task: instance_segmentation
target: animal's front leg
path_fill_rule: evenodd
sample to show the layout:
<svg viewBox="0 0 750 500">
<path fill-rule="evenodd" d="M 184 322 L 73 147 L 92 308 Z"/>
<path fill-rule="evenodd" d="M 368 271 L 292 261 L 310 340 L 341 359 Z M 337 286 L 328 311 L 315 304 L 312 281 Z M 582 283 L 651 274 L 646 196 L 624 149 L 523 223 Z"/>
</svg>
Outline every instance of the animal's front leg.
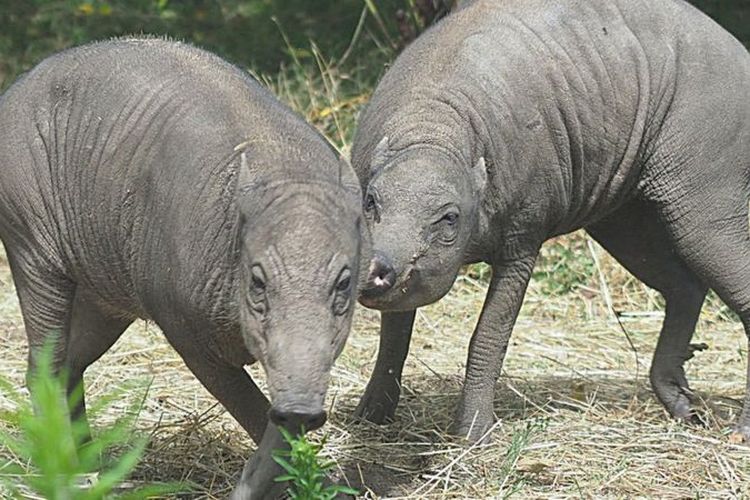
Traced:
<svg viewBox="0 0 750 500">
<path fill-rule="evenodd" d="M 275 425 L 269 422 L 257 450 L 248 460 L 244 468 L 240 479 L 231 496 L 231 500 L 251 500 L 273 498 L 280 496 L 284 489 L 283 485 L 274 481 L 275 478 L 284 473 L 283 469 L 273 459 L 272 454 L 273 450 L 288 450 L 289 446 Z"/>
<path fill-rule="evenodd" d="M 187 366 L 203 385 L 229 412 L 235 419 L 249 434 L 256 443 L 264 437 L 270 406 L 269 401 L 242 366 L 231 364 L 213 350 L 205 347 L 198 339 L 216 338 L 218 334 L 210 329 L 204 329 L 199 326 L 190 327 L 183 322 L 174 327 L 165 328 L 164 332 L 170 343 L 178 352 Z"/>
<path fill-rule="evenodd" d="M 376 364 L 371 378 L 355 412 L 355 418 L 362 418 L 377 424 L 385 424 L 393 419 L 400 395 L 401 376 L 403 367 L 408 351 L 416 310 L 404 312 L 383 312 L 381 317 L 380 343 Z"/>
<path fill-rule="evenodd" d="M 474 442 L 483 438 L 488 439 L 485 435 L 494 423 L 493 403 L 495 383 L 500 373 L 514 323 L 520 309 L 536 258 L 536 252 L 526 257 L 493 265 L 493 273 L 490 285 L 481 314 L 470 344 L 464 384 L 453 428 L 453 433 Z"/>
<path fill-rule="evenodd" d="M 748 335 L 747 366 L 747 370 L 746 385 L 745 398 L 742 412 L 738 421 L 735 426 L 734 432 L 730 439 L 736 442 L 744 442 L 750 444 L 750 334 Z M 750 332 L 750 328 L 747 324 L 745 327 L 746 332 Z"/>
</svg>

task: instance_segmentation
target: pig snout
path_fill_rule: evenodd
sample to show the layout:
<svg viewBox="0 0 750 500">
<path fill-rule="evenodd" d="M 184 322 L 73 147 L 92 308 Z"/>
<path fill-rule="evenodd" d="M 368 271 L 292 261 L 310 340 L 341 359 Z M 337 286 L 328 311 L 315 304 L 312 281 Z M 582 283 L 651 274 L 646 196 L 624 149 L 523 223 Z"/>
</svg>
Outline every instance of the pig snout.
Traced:
<svg viewBox="0 0 750 500">
<path fill-rule="evenodd" d="M 361 293 L 364 298 L 376 298 L 386 293 L 395 285 L 396 279 L 396 273 L 391 259 L 383 253 L 375 252 L 370 264 L 367 281 Z"/>
<path fill-rule="evenodd" d="M 302 428 L 305 431 L 311 431 L 319 428 L 323 426 L 327 419 L 327 415 L 325 411 L 311 411 L 285 410 L 276 408 L 272 408 L 269 412 L 269 418 L 275 425 L 283 427 L 291 432 L 299 432 Z"/>
<path fill-rule="evenodd" d="M 289 312 L 286 319 L 292 319 L 291 324 L 280 325 L 275 334 L 271 333 L 268 337 L 277 340 L 271 345 L 272 354 L 269 358 L 266 368 L 269 382 L 269 390 L 272 403 L 268 415 L 270 422 L 285 429 L 294 434 L 302 430 L 306 432 L 322 427 L 328 418 L 324 406 L 331 366 L 333 362 L 333 347 L 330 342 L 330 336 L 316 330 L 313 334 L 298 327 L 304 323 L 302 319 Z M 325 312 L 307 308 L 307 313 L 317 318 L 324 316 Z M 282 331 L 286 336 L 281 336 Z"/>
</svg>

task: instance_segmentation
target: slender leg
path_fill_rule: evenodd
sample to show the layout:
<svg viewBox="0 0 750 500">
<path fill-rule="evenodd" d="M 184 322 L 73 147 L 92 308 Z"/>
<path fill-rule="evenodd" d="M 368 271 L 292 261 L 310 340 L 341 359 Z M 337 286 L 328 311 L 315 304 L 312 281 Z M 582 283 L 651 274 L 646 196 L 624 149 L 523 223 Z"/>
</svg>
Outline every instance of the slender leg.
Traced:
<svg viewBox="0 0 750 500">
<path fill-rule="evenodd" d="M 71 419 L 81 419 L 88 425 L 86 417 L 83 377 L 84 372 L 88 366 L 97 360 L 109 349 L 128 327 L 133 320 L 120 317 L 115 317 L 105 312 L 88 296 L 81 290 L 77 288 L 74 299 L 70 323 L 70 331 L 64 364 L 68 372 L 68 394 L 70 398 L 75 391 L 80 391 L 71 399 L 75 402 L 71 412 Z"/>
<path fill-rule="evenodd" d="M 691 358 L 696 347 L 690 344 L 706 293 L 706 287 L 695 274 L 676 253 L 665 227 L 658 215 L 655 206 L 644 201 L 636 200 L 626 205 L 610 216 L 587 229 L 622 265 L 647 285 L 662 293 L 666 303 L 666 313 L 651 366 L 650 377 L 653 390 L 661 402 L 674 418 L 697 421 L 691 405 L 692 392 L 686 379 L 683 365 L 685 361 Z"/>
<path fill-rule="evenodd" d="M 452 430 L 454 434 L 464 437 L 473 442 L 482 438 L 494 423 L 493 405 L 495 384 L 500 373 L 510 337 L 532 272 L 536 257 L 536 251 L 529 256 L 499 264 L 494 264 L 492 278 L 480 317 L 470 344 L 464 385 Z"/>
<path fill-rule="evenodd" d="M 284 472 L 280 465 L 275 462 L 272 457 L 273 450 L 288 450 L 289 446 L 283 438 L 276 426 L 269 422 L 257 449 L 244 466 L 240 480 L 231 495 L 231 500 L 252 500 L 278 497 L 284 490 L 285 485 L 275 483 L 274 479 Z"/>
<path fill-rule="evenodd" d="M 664 321 L 653 357 L 650 372 L 651 385 L 658 399 L 672 416 L 679 419 L 700 423 L 700 419 L 694 411 L 692 405 L 693 395 L 685 375 L 684 362 L 692 358 L 695 352 L 705 348 L 690 344 L 705 296 L 705 292 L 696 292 L 692 295 L 686 295 L 665 296 L 666 308 Z"/>
<path fill-rule="evenodd" d="M 69 335 L 70 319 L 75 289 L 75 285 L 64 277 L 46 262 L 25 253 L 17 253 L 8 252 L 8 258 L 20 304 L 29 346 L 27 377 L 27 385 L 36 370 L 40 351 L 50 341 L 54 342 L 52 368 L 57 374 L 64 365 Z"/>
<path fill-rule="evenodd" d="M 229 412 L 242 427 L 248 432 L 255 442 L 259 443 L 264 434 L 268 419 L 269 401 L 247 373 L 243 367 L 231 365 L 215 355 L 199 348 L 196 340 L 208 335 L 210 339 L 210 333 L 183 331 L 176 334 L 170 331 L 165 331 L 167 338 L 183 359 L 187 366 L 203 385 Z"/>
<path fill-rule="evenodd" d="M 714 290 L 727 305 L 740 316 L 747 335 L 750 340 L 750 235 L 748 231 L 748 207 L 744 179 L 723 178 L 717 173 L 712 182 L 708 182 L 692 196 L 684 196 L 674 200 L 662 201 L 658 208 L 676 252 L 707 286 Z M 736 426 L 737 439 L 750 440 L 750 378 L 746 382 L 746 396 L 742 414 Z M 723 170 L 718 166 L 717 170 L 720 174 Z"/>
<path fill-rule="evenodd" d="M 410 341 L 416 310 L 404 312 L 382 312 L 381 317 L 380 342 L 377 360 L 374 370 L 366 389 L 355 411 L 355 417 L 362 418 L 377 424 L 381 424 L 392 421 L 400 396 L 402 369 L 408 353 Z"/>
<path fill-rule="evenodd" d="M 243 368 L 231 365 L 212 353 L 197 346 L 197 340 L 211 333 L 183 330 L 176 334 L 170 330 L 165 333 L 188 367 L 209 392 L 220 402 L 250 435 L 259 447 L 246 463 L 239 483 L 232 495 L 233 500 L 249 500 L 272 498 L 283 491 L 283 487 L 273 481 L 283 470 L 272 458 L 271 451 L 275 449 L 284 449 L 288 447 L 276 427 L 268 421 L 268 413 L 270 406 L 268 400 Z"/>
</svg>

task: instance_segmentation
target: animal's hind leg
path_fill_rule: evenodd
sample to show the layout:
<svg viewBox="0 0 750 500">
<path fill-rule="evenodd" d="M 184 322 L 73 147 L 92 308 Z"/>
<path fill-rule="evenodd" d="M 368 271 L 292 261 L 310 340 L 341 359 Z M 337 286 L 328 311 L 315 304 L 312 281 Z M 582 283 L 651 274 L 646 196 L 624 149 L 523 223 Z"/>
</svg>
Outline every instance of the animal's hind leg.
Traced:
<svg viewBox="0 0 750 500">
<path fill-rule="evenodd" d="M 82 377 L 86 367 L 101 356 L 122 333 L 131 321 L 110 318 L 96 306 L 69 280 L 42 261 L 34 261 L 24 256 L 8 252 L 8 257 L 20 303 L 29 345 L 28 381 L 36 371 L 40 351 L 51 340 L 54 344 L 52 367 L 55 374 L 64 372 L 67 377 L 67 393 L 72 402 L 71 418 L 85 418 L 85 406 L 82 382 Z"/>
<path fill-rule="evenodd" d="M 54 343 L 52 362 L 52 368 L 55 374 L 63 367 L 66 357 L 70 321 L 75 285 L 45 261 L 30 256 L 26 253 L 7 253 L 17 294 L 19 299 L 29 346 L 27 377 L 27 384 L 37 369 L 40 352 L 50 342 Z"/>
<path fill-rule="evenodd" d="M 652 387 L 656 395 L 672 416 L 682 419 L 696 419 L 691 408 L 691 393 L 683 368 L 684 361 L 691 358 L 695 348 L 690 343 L 707 289 L 700 280 L 674 252 L 674 248 L 664 226 L 657 216 L 656 208 L 644 201 L 634 200 L 603 220 L 587 228 L 588 232 L 628 270 L 647 285 L 661 293 L 666 303 L 666 313 L 651 366 L 650 376 Z"/>
<path fill-rule="evenodd" d="M 92 296 L 79 288 L 75 294 L 70 322 L 69 334 L 64 365 L 68 373 L 68 394 L 74 404 L 71 410 L 71 418 L 76 419 L 82 419 L 86 422 L 85 400 L 83 386 L 83 374 L 87 367 L 102 356 L 114 343 L 131 323 L 134 318 L 119 317 L 105 311 L 93 300 Z"/>
<path fill-rule="evenodd" d="M 727 305 L 740 316 L 750 343 L 750 234 L 748 230 L 748 204 L 745 179 L 743 173 L 719 166 L 700 182 L 695 179 L 679 179 L 682 185 L 688 187 L 691 196 L 671 196 L 671 200 L 659 200 L 658 211 L 666 226 L 669 237 L 677 253 L 708 287 L 714 290 Z M 744 408 L 736 430 L 746 441 L 750 439 L 750 380 L 747 379 Z"/>
</svg>

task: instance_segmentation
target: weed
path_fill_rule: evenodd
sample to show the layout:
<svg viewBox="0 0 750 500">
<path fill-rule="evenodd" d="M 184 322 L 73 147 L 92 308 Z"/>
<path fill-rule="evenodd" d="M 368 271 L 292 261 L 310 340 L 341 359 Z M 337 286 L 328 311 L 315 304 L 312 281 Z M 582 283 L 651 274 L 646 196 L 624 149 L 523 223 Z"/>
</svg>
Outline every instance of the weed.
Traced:
<svg viewBox="0 0 750 500">
<path fill-rule="evenodd" d="M 579 286 L 590 283 L 593 279 L 595 271 L 595 265 L 587 250 L 585 238 L 568 237 L 564 239 L 555 239 L 546 244 L 538 259 L 533 278 L 540 283 L 542 293 L 547 296 L 559 296 L 575 291 Z"/>
<path fill-rule="evenodd" d="M 48 344 L 40 353 L 36 370 L 29 380 L 30 402 L 7 380 L 0 377 L 0 387 L 14 404 L 16 409 L 4 413 L 3 419 L 13 430 L 0 432 L 0 442 L 15 458 L 14 463 L 0 464 L 0 482 L 14 498 L 26 498 L 30 492 L 50 500 L 94 500 L 108 498 L 138 463 L 147 443 L 145 439 L 132 439 L 132 427 L 141 409 L 147 390 L 132 401 L 125 416 L 109 427 L 102 430 L 91 439 L 87 423 L 82 420 L 71 420 L 69 408 L 81 398 L 82 390 L 76 391 L 69 402 L 66 396 L 66 378 L 64 374 L 55 377 L 52 363 L 53 353 L 52 345 Z M 186 489 L 173 484 L 147 486 L 120 495 L 119 498 L 139 499 Z M 91 407 L 91 416 L 102 412 L 124 393 L 124 389 L 120 388 L 105 396 Z M 127 448 L 118 458 L 110 460 L 101 458 L 111 449 Z M 101 468 L 101 472 L 91 473 Z"/>
<path fill-rule="evenodd" d="M 340 494 L 357 495 L 357 491 L 351 488 L 340 485 L 326 485 L 326 474 L 333 468 L 334 462 L 322 462 L 319 454 L 325 444 L 325 440 L 319 444 L 310 442 L 304 434 L 293 436 L 286 429 L 280 428 L 281 433 L 290 446 L 290 451 L 284 451 L 274 450 L 273 458 L 287 473 L 276 478 L 277 482 L 290 482 L 290 487 L 286 490 L 292 500 L 331 500 Z"/>
<path fill-rule="evenodd" d="M 501 482 L 500 489 L 503 493 L 503 498 L 508 498 L 520 491 L 523 486 L 523 478 L 515 476 L 515 472 L 516 466 L 523 452 L 530 443 L 531 439 L 537 434 L 545 431 L 548 422 L 544 419 L 535 419 L 527 422 L 522 430 L 514 434 L 500 468 L 501 474 L 500 473 Z"/>
</svg>

